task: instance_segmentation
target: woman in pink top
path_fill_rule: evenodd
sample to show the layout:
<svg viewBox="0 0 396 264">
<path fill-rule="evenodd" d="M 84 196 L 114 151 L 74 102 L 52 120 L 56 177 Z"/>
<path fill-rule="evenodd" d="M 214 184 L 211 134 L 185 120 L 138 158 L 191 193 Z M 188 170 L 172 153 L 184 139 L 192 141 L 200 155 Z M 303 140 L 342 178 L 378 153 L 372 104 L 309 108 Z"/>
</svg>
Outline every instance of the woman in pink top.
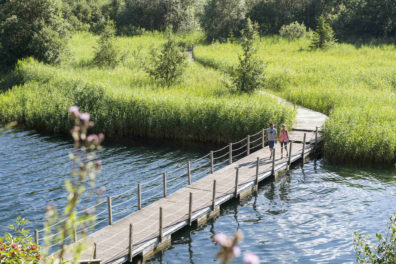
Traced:
<svg viewBox="0 0 396 264">
<path fill-rule="evenodd" d="M 285 125 L 282 125 L 282 130 L 280 132 L 280 136 L 281 152 L 281 158 L 283 158 L 283 148 L 284 148 L 286 152 L 286 156 L 288 156 L 287 145 L 287 144 L 289 140 L 288 130 L 286 129 Z"/>
</svg>

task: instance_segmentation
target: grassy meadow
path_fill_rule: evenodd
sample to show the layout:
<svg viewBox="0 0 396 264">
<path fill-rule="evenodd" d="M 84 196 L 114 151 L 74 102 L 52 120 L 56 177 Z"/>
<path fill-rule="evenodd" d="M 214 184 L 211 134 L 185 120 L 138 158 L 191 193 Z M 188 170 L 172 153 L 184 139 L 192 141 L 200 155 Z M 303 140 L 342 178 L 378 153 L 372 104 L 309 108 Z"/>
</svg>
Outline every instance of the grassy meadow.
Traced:
<svg viewBox="0 0 396 264">
<path fill-rule="evenodd" d="M 2 123 L 14 120 L 30 128 L 57 133 L 68 132 L 71 126 L 67 111 L 71 105 L 78 105 L 82 110 L 91 113 L 96 129 L 104 132 L 107 138 L 134 136 L 226 143 L 238 139 L 263 128 L 270 122 L 292 124 L 295 114 L 291 107 L 277 104 L 275 100 L 270 97 L 258 94 L 248 95 L 231 94 L 227 86 L 227 76 L 221 72 L 193 62 L 188 62 L 184 75 L 178 83 L 166 88 L 157 85 L 143 70 L 143 64 L 149 60 L 151 48 L 159 48 L 167 41 L 163 33 L 149 33 L 134 37 L 116 37 L 115 46 L 120 51 L 121 63 L 114 68 L 100 68 L 92 64 L 98 37 L 88 33 L 76 33 L 69 42 L 68 53 L 60 65 L 47 65 L 31 59 L 20 61 L 14 73 L 9 75 L 20 83 L 0 94 L 0 119 Z M 202 34 L 177 35 L 178 42 L 185 46 L 200 40 Z"/>
<path fill-rule="evenodd" d="M 324 150 L 326 158 L 334 162 L 359 163 L 382 163 L 394 164 L 396 160 L 396 51 L 395 45 L 369 46 L 356 47 L 348 44 L 338 44 L 329 50 L 309 50 L 309 40 L 305 39 L 290 41 L 276 37 L 264 37 L 257 43 L 258 55 L 266 65 L 266 83 L 264 89 L 295 103 L 321 112 L 330 116 L 324 130 L 325 143 Z M 204 65 L 209 66 L 222 72 L 227 72 L 238 63 L 238 55 L 241 51 L 239 45 L 235 43 L 203 45 L 195 48 L 194 55 L 197 61 Z"/>
</svg>

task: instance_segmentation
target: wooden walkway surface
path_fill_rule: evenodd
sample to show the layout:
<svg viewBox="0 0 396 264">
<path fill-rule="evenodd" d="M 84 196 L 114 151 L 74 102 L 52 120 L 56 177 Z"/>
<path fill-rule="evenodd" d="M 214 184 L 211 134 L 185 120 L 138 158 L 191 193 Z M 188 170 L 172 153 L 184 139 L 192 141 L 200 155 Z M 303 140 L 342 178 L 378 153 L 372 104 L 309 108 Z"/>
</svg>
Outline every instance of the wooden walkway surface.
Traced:
<svg viewBox="0 0 396 264">
<path fill-rule="evenodd" d="M 89 248 L 83 252 L 82 259 L 87 260 L 97 259 L 102 263 L 122 263 L 127 261 L 131 258 L 143 259 L 159 249 L 170 244 L 171 234 L 182 228 L 191 224 L 199 225 L 219 213 L 219 206 L 229 200 L 236 198 L 242 198 L 254 191 L 258 183 L 270 177 L 275 176 L 289 168 L 289 158 L 285 156 L 280 157 L 280 147 L 278 142 L 274 160 L 270 159 L 270 153 L 268 147 L 264 147 L 237 161 L 208 175 L 165 197 L 160 199 L 145 207 L 91 234 L 86 238 Z M 292 142 L 292 154 L 290 158 L 290 164 L 295 162 L 310 154 L 314 150 L 315 134 L 315 129 L 322 126 L 327 116 L 304 108 L 298 108 L 297 115 L 296 130 L 288 132 Z M 304 133 L 307 138 L 303 155 L 303 143 Z M 320 134 L 317 134 L 317 142 L 321 141 Z M 162 213 L 162 224 L 160 220 L 160 209 Z M 130 230 L 131 223 L 133 225 L 131 237 Z M 190 206 L 190 194 L 192 202 Z M 93 248 L 96 243 L 96 250 Z M 95 250 L 96 255 L 92 255 Z"/>
</svg>

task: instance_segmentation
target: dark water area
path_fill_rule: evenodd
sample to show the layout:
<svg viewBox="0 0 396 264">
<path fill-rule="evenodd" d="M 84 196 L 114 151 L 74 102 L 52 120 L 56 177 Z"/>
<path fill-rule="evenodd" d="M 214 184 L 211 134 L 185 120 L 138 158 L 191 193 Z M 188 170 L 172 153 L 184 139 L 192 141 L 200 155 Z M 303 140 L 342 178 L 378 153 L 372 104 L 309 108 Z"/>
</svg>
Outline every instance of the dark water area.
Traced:
<svg viewBox="0 0 396 264">
<path fill-rule="evenodd" d="M 185 230 L 177 233 L 171 247 L 153 257 L 150 263 L 216 263 L 214 256 L 218 248 L 212 241 L 213 235 L 219 231 L 231 235 L 238 229 L 242 230 L 245 237 L 241 244 L 242 252 L 250 251 L 259 255 L 262 263 L 353 263 L 355 259 L 352 242 L 352 235 L 354 231 L 374 236 L 376 232 L 384 232 L 388 219 L 396 210 L 396 169 L 366 169 L 331 165 L 322 160 L 307 162 L 304 167 L 297 165 L 286 174 L 261 186 L 259 192 L 239 202 L 231 202 L 224 206 L 220 216 L 197 229 Z M 72 150 L 71 139 L 39 135 L 32 131 L 23 131 L 13 130 L 0 137 L 0 235 L 8 231 L 6 224 L 12 224 L 19 215 L 31 221 L 27 227 L 31 230 L 43 228 L 45 205 L 55 203 L 59 208 L 65 205 L 64 179 L 69 177 L 71 165 L 68 155 Z M 96 187 L 106 186 L 106 196 L 115 196 L 121 193 L 126 193 L 114 199 L 114 205 L 125 202 L 129 207 L 124 206 L 115 207 L 113 212 L 115 220 L 119 219 L 136 207 L 136 200 L 130 198 L 137 183 L 152 181 L 143 187 L 144 194 L 142 198 L 146 204 L 159 197 L 156 193 L 161 193 L 161 186 L 155 179 L 161 176 L 162 172 L 175 170 L 182 164 L 205 155 L 214 146 L 186 145 L 178 145 L 171 143 L 135 139 L 128 142 L 107 145 L 98 155 L 103 162 L 103 168 L 96 181 Z M 100 228 L 106 225 L 106 203 L 97 210 L 99 223 L 95 228 Z M 184 184 L 186 178 L 181 174 L 174 173 L 174 185 Z M 195 180 L 208 170 L 204 167 L 196 170 Z M 234 263 L 242 263 L 241 258 L 237 258 Z"/>
</svg>

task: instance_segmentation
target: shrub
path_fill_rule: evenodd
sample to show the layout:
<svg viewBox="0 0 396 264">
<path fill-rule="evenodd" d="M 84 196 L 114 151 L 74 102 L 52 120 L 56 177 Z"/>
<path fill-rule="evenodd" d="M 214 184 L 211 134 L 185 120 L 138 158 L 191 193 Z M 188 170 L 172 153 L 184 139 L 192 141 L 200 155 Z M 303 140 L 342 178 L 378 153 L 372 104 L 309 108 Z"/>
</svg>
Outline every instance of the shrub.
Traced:
<svg viewBox="0 0 396 264">
<path fill-rule="evenodd" d="M 0 64 L 12 65 L 16 63 L 18 59 L 32 56 L 41 61 L 48 63 L 59 62 L 61 55 L 65 48 L 67 40 L 68 25 L 62 17 L 62 6 L 60 1 L 56 0 L 2 0 L 0 7 L 0 44 L 1 48 L 0 53 L 1 60 Z"/>
<path fill-rule="evenodd" d="M 215 40 L 226 41 L 230 35 L 239 36 L 240 30 L 242 29 L 246 14 L 246 10 L 245 1 L 239 0 L 211 0 L 204 6 L 204 11 L 201 17 L 201 25 L 206 35 L 207 40 L 211 41 Z"/>
<path fill-rule="evenodd" d="M 319 17 L 317 27 L 315 31 L 313 33 L 310 47 L 313 48 L 320 48 L 322 49 L 327 48 L 333 45 L 335 41 L 336 41 L 334 37 L 334 33 L 330 25 L 326 21 L 324 15 L 323 15 Z"/>
<path fill-rule="evenodd" d="M 101 36 L 99 40 L 99 45 L 96 51 L 96 54 L 94 58 L 94 63 L 99 66 L 102 67 L 106 66 L 111 67 L 115 67 L 119 61 L 119 53 L 114 46 L 113 41 L 114 43 L 115 30 L 114 25 L 112 22 L 108 22 L 108 23 L 105 27 Z"/>
<path fill-rule="evenodd" d="M 357 261 L 360 263 L 371 263 L 375 264 L 386 263 L 396 263 L 396 212 L 390 219 L 388 226 L 388 230 L 386 236 L 384 237 L 380 234 L 377 233 L 376 236 L 378 240 L 378 244 L 374 245 L 370 244 L 366 239 L 370 237 L 364 237 L 360 234 L 354 233 L 355 252 L 357 253 Z"/>
<path fill-rule="evenodd" d="M 262 62 L 257 58 L 257 52 L 254 46 L 255 39 L 257 38 L 257 25 L 252 23 L 250 19 L 248 19 L 245 27 L 241 33 L 242 37 L 241 44 L 243 52 L 243 55 L 239 56 L 239 65 L 233 70 L 232 75 L 232 80 L 238 91 L 250 93 L 261 86 L 263 82 L 263 71 L 264 71 Z"/>
<path fill-rule="evenodd" d="M 63 0 L 63 10 L 64 16 L 69 22 L 75 30 L 90 30 L 96 32 L 103 30 L 103 24 L 105 21 L 105 17 L 102 11 L 100 1 L 92 0 L 81 0 L 77 1 L 73 0 Z"/>
<path fill-rule="evenodd" d="M 32 239 L 29 235 L 29 231 L 22 227 L 30 221 L 21 218 L 20 216 L 16 221 L 16 225 L 9 225 L 8 227 L 12 230 L 11 233 L 7 233 L 2 237 L 0 237 L 0 263 L 8 264 L 19 263 L 26 263 L 39 264 L 41 257 L 39 250 L 39 246 L 32 242 Z"/>
<path fill-rule="evenodd" d="M 306 32 L 306 28 L 303 22 L 301 24 L 296 21 L 288 25 L 283 25 L 280 30 L 279 32 L 280 36 L 281 36 L 290 40 L 295 39 L 301 38 L 305 36 Z"/>
<path fill-rule="evenodd" d="M 168 30 L 168 40 L 165 45 L 164 45 L 160 54 L 156 54 L 153 50 L 152 57 L 152 65 L 148 66 L 146 70 L 150 75 L 153 79 L 157 80 L 160 84 L 169 86 L 177 81 L 178 78 L 183 74 L 183 70 L 185 66 L 186 59 L 180 48 L 178 46 L 172 34 L 171 30 Z"/>
</svg>

